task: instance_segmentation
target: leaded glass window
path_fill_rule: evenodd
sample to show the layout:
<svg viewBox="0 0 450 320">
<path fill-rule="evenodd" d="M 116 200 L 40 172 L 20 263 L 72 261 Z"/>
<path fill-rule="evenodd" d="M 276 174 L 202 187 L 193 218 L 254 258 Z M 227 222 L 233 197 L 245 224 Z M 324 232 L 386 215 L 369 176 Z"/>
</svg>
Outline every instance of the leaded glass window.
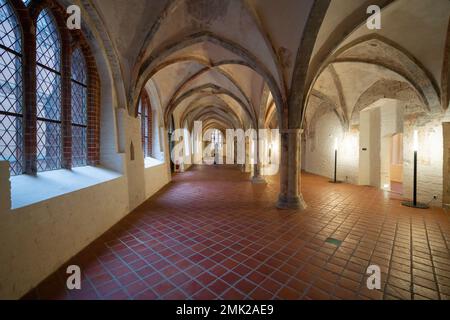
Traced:
<svg viewBox="0 0 450 320">
<path fill-rule="evenodd" d="M 87 84 L 86 63 L 82 51 L 78 48 L 73 52 L 72 61 L 72 166 L 74 167 L 87 166 Z"/>
<path fill-rule="evenodd" d="M 138 112 L 138 117 L 140 118 L 141 122 L 141 130 L 142 142 L 142 146 L 144 157 L 151 157 L 149 143 L 150 145 L 150 132 L 151 128 L 149 126 L 149 116 L 150 108 L 149 104 L 148 97 L 144 95 L 142 95 L 139 105 Z"/>
<path fill-rule="evenodd" d="M 213 133 L 212 134 L 212 140 L 213 144 L 218 146 L 221 147 L 223 142 L 223 137 L 221 131 L 214 129 Z"/>
<path fill-rule="evenodd" d="M 61 64 L 61 50 L 60 39 L 53 16 L 48 9 L 43 9 L 37 20 L 37 32 L 36 36 L 37 54 L 36 58 L 37 62 L 36 76 L 37 84 L 37 167 L 38 171 L 44 171 L 60 169 L 62 161 L 61 122 L 61 76 L 60 72 Z"/>
<path fill-rule="evenodd" d="M 23 110 L 22 77 L 22 44 L 21 29 L 14 11 L 7 0 L 0 0 L 0 160 L 5 160 L 10 162 L 10 175 L 18 175 L 23 173 Z"/>
</svg>

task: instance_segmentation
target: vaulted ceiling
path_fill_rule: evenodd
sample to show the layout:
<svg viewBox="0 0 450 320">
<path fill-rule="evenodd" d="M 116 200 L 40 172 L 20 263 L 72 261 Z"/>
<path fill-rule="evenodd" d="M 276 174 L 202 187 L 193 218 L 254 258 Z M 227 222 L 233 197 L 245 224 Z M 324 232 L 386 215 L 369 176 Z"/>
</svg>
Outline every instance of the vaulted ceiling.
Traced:
<svg viewBox="0 0 450 320">
<path fill-rule="evenodd" d="M 253 0 L 160 0 L 156 1 L 134 0 L 79 0 L 91 21 L 97 28 L 109 51 L 110 63 L 117 68 L 116 85 L 120 87 L 117 91 L 124 96 L 120 102 L 134 114 L 141 89 L 150 81 L 158 93 L 165 122 L 174 114 L 178 126 L 182 120 L 192 121 L 198 106 L 210 107 L 209 117 L 219 118 L 228 117 L 228 122 L 245 128 L 263 126 L 266 115 L 269 95 L 275 101 L 276 109 L 275 116 L 279 117 L 281 108 L 286 104 L 296 61 L 297 53 L 314 0 L 291 1 Z"/>
<path fill-rule="evenodd" d="M 449 0 L 331 0 L 328 7 L 328 1 L 301 0 L 156 0 L 79 0 L 91 25 L 96 26 L 96 36 L 102 38 L 111 65 L 116 68 L 115 81 L 118 101 L 134 115 L 141 89 L 149 82 L 156 90 L 165 123 L 173 115 L 178 126 L 192 126 L 193 121 L 201 119 L 225 126 L 249 128 L 281 124 L 283 108 L 297 108 L 288 115 L 294 118 L 293 124 L 301 123 L 303 115 L 307 122 L 323 107 L 336 112 L 344 125 L 349 125 L 355 111 L 384 93 L 379 91 L 393 83 L 402 88 L 396 98 L 409 99 L 410 103 L 421 105 L 425 110 L 438 112 L 448 105 L 449 88 L 445 64 L 448 59 L 447 45 L 450 5 Z M 366 9 L 371 3 L 382 7 L 382 30 L 372 31 L 365 26 L 367 16 Z M 293 83 L 304 76 L 305 86 L 291 88 Z M 307 113 L 302 109 L 303 101 L 308 101 Z"/>
<path fill-rule="evenodd" d="M 318 117 L 328 112 L 334 112 L 343 125 L 343 129 L 358 123 L 359 111 L 381 99 L 388 98 L 403 101 L 406 107 L 412 110 L 442 115 L 447 111 L 449 103 L 448 96 L 449 25 L 450 1 L 444 0 L 407 0 L 385 1 L 381 16 L 382 28 L 378 30 L 369 30 L 363 19 L 360 24 L 354 23 L 354 27 L 341 41 L 329 46 L 326 54 L 322 55 L 324 47 L 333 42 L 326 40 L 328 36 L 333 35 L 333 25 L 335 29 L 349 25 L 354 13 L 349 5 L 350 2 L 363 6 L 367 5 L 366 1 L 346 1 L 346 3 L 332 1 L 317 39 L 310 68 L 315 71 L 311 78 L 310 94 L 305 117 L 305 128 L 313 131 Z M 316 57 L 321 57 L 320 63 Z"/>
</svg>

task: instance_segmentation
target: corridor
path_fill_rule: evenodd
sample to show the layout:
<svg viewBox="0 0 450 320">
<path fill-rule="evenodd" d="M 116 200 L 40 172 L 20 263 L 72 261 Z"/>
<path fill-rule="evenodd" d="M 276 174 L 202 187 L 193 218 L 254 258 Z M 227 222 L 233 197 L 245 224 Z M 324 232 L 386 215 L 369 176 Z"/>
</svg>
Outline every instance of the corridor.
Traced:
<svg viewBox="0 0 450 320">
<path fill-rule="evenodd" d="M 304 212 L 277 210 L 274 205 L 278 196 L 278 178 L 268 178 L 268 185 L 251 184 L 249 176 L 234 166 L 195 166 L 185 173 L 175 175 L 173 181 L 69 262 L 70 265 L 80 265 L 82 272 L 82 289 L 68 292 L 65 284 L 67 264 L 27 295 L 25 299 L 292 299 L 450 299 L 450 220 L 442 209 L 435 208 L 422 211 L 402 207 L 398 196 L 384 192 L 376 188 L 342 184 L 337 185 L 328 183 L 328 179 L 310 174 L 302 174 L 303 194 L 309 206 Z M 366 285 L 367 277 L 366 272 L 368 265 L 379 265 L 382 272 L 382 290 L 369 290 Z"/>
</svg>

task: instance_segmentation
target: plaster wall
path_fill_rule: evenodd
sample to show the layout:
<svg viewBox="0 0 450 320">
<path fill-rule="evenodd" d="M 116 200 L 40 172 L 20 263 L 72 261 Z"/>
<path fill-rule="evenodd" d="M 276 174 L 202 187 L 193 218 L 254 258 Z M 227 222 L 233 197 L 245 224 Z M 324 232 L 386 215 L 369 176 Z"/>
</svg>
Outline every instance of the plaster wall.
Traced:
<svg viewBox="0 0 450 320">
<path fill-rule="evenodd" d="M 55 271 L 62 265 L 145 201 L 170 181 L 170 176 L 167 162 L 161 162 L 154 166 L 145 168 L 140 138 L 140 129 L 138 120 L 129 116 L 125 110 L 118 110 L 117 115 L 120 135 L 119 139 L 124 147 L 124 153 L 111 154 L 110 160 L 116 157 L 121 161 L 115 161 L 119 174 L 114 178 L 94 185 L 11 210 L 11 187 L 8 164 L 0 161 L 0 299 L 19 299 Z M 134 147 L 134 160 L 131 159 L 131 140 Z M 110 149 L 118 149 L 111 144 Z M 122 169 L 118 166 L 123 162 Z"/>
<path fill-rule="evenodd" d="M 404 165 L 403 169 L 404 177 L 404 196 L 408 198 L 412 198 L 413 173 L 413 140 L 414 130 L 418 130 L 419 140 L 418 163 L 418 201 L 427 203 L 431 202 L 432 205 L 441 206 L 443 202 L 443 167 L 444 163 L 443 158 L 443 132 L 442 121 L 440 117 L 433 118 L 429 116 L 414 118 L 405 120 L 404 137 Z"/>
<path fill-rule="evenodd" d="M 334 145 L 335 137 L 338 138 L 339 151 L 338 152 L 338 163 L 337 176 L 339 180 L 345 181 L 351 183 L 357 183 L 358 179 L 358 162 L 359 156 L 358 151 L 358 135 L 353 132 L 347 132 L 345 135 L 339 120 L 334 113 L 327 113 L 320 118 L 317 123 L 315 129 L 314 136 L 306 139 L 306 147 L 302 154 L 305 159 L 303 163 L 305 171 L 319 175 L 332 178 L 334 174 Z"/>
<path fill-rule="evenodd" d="M 338 165 L 338 179 L 348 183 L 357 184 L 358 182 L 359 149 L 359 135 L 358 131 L 351 130 L 344 133 L 343 137 L 341 141 L 341 148 L 339 152 Z"/>
<path fill-rule="evenodd" d="M 390 190 L 390 185 L 392 180 L 391 173 L 393 135 L 403 132 L 403 106 L 396 100 L 384 100 L 383 104 L 380 108 L 381 133 L 380 148 L 380 187 Z"/>
<path fill-rule="evenodd" d="M 370 175 L 369 185 L 376 187 L 380 187 L 381 156 L 381 145 L 380 141 L 381 133 L 381 114 L 380 109 L 369 110 L 370 114 L 370 135 L 369 139 L 368 152 L 370 156 L 369 161 L 369 177 Z"/>
<path fill-rule="evenodd" d="M 129 208 L 126 177 L 122 176 L 110 181 L 25 207 L 13 210 L 5 206 L 3 200 L 0 216 L 0 299 L 18 299 L 56 270 L 64 263 L 111 227 L 130 212 Z M 5 190 L 9 190 L 9 171 L 2 168 L 0 186 L 2 196 Z"/>
<path fill-rule="evenodd" d="M 155 118 L 153 125 L 155 135 L 153 139 L 152 146 L 152 154 L 155 159 L 165 162 L 164 148 L 164 144 L 162 140 L 162 136 L 164 133 L 164 128 L 159 126 Z"/>
<path fill-rule="evenodd" d="M 443 130 L 444 156 L 443 175 L 444 179 L 443 194 L 443 204 L 448 207 L 450 204 L 450 122 L 443 122 Z"/>
<path fill-rule="evenodd" d="M 306 145 L 306 153 L 304 154 L 306 157 L 305 170 L 311 173 L 332 178 L 333 174 L 334 166 L 334 153 L 333 149 L 334 139 L 331 137 L 342 134 L 342 131 L 337 127 L 338 119 L 334 114 L 328 113 L 320 118 L 317 124 L 315 131 L 314 136 L 307 140 Z"/>
<path fill-rule="evenodd" d="M 370 111 L 360 112 L 360 123 L 359 127 L 360 133 L 359 132 L 360 140 L 360 145 L 359 151 L 360 155 L 359 168 L 359 174 L 358 185 L 370 185 L 370 155 L 369 151 L 370 139 Z"/>
<path fill-rule="evenodd" d="M 170 182 L 171 179 L 168 173 L 165 162 L 145 169 L 145 195 L 147 199 L 151 197 L 163 187 Z"/>
<path fill-rule="evenodd" d="M 126 156 L 127 160 L 126 165 L 126 174 L 128 177 L 128 190 L 129 206 L 131 210 L 137 208 L 145 199 L 145 180 L 141 178 L 144 176 L 144 160 L 142 148 L 140 122 L 137 118 L 130 117 L 125 110 L 119 114 L 120 115 L 125 126 L 124 130 L 126 139 Z"/>
<path fill-rule="evenodd" d="M 359 185 L 367 185 L 389 189 L 391 178 L 391 161 L 392 137 L 394 134 L 403 132 L 403 117 L 402 106 L 395 100 L 383 99 L 361 112 L 359 118 L 360 144 Z"/>
<path fill-rule="evenodd" d="M 413 134 L 415 129 L 419 131 L 418 190 L 418 198 L 420 202 L 430 203 L 434 206 L 441 206 L 443 202 L 444 183 L 443 178 L 444 168 L 444 135 L 441 116 L 422 113 L 409 114 L 405 113 L 403 104 L 397 101 L 385 99 L 360 113 L 359 120 L 359 130 L 356 124 L 343 133 L 342 127 L 334 113 L 329 112 L 318 119 L 313 136 L 307 137 L 305 150 L 303 157 L 305 171 L 328 177 L 332 177 L 334 165 L 333 138 L 336 134 L 340 138 L 338 158 L 338 179 L 345 182 L 363 185 L 369 185 L 382 188 L 393 179 L 401 180 L 401 171 L 403 171 L 404 198 L 412 198 L 413 170 Z M 397 168 L 399 172 L 398 177 L 391 177 L 391 152 L 392 136 L 398 133 L 403 133 L 403 168 Z"/>
</svg>

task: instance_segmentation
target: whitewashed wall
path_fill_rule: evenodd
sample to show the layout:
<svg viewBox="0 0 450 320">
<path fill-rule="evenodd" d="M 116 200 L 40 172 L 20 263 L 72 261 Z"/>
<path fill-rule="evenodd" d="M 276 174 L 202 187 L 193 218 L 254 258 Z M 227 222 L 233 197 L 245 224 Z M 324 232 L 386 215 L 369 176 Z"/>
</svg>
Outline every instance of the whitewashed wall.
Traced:
<svg viewBox="0 0 450 320">
<path fill-rule="evenodd" d="M 125 153 L 110 153 L 109 159 L 115 158 L 122 159 L 122 168 L 119 168 L 120 161 L 116 159 L 114 167 L 118 169 L 111 179 L 71 192 L 63 193 L 55 197 L 15 209 L 11 209 L 10 182 L 8 165 L 5 161 L 0 163 L 0 299 L 18 299 L 59 268 L 63 264 L 96 239 L 164 186 L 170 181 L 168 166 L 166 162 L 160 162 L 153 166 L 145 168 L 140 139 L 138 120 L 129 117 L 126 112 L 117 112 L 118 122 L 123 127 L 119 130 Z M 132 140 L 135 148 L 135 160 L 131 162 L 130 145 Z M 58 174 L 54 172 L 46 175 Z"/>
<path fill-rule="evenodd" d="M 337 137 L 339 146 L 338 155 L 338 180 L 345 181 L 351 183 L 358 183 L 358 164 L 359 155 L 358 150 L 359 148 L 358 135 L 353 132 L 348 132 L 344 133 L 340 122 L 334 113 L 327 113 L 320 118 L 316 124 L 314 136 L 306 139 L 306 147 L 302 156 L 306 158 L 303 163 L 305 171 L 322 176 L 332 178 L 334 171 L 334 149 L 335 137 Z"/>
<path fill-rule="evenodd" d="M 417 129 L 419 133 L 420 145 L 418 167 L 418 195 L 419 201 L 429 203 L 435 206 L 441 206 L 443 195 L 443 147 L 442 116 L 418 116 L 404 115 L 402 107 L 395 102 L 386 100 L 377 108 L 363 112 L 360 121 L 364 122 L 363 114 L 376 113 L 378 117 L 371 117 L 368 121 L 377 120 L 379 139 L 400 132 L 404 132 L 404 156 L 403 175 L 404 197 L 412 199 L 413 166 L 413 132 Z M 366 155 L 372 158 L 377 157 L 382 159 L 391 156 L 381 148 L 372 148 L 377 144 L 381 146 L 381 140 L 373 141 L 355 126 L 348 131 L 343 132 L 342 127 L 335 113 L 328 113 L 319 118 L 316 124 L 314 135 L 306 139 L 306 147 L 303 155 L 304 159 L 303 169 L 307 172 L 332 178 L 334 162 L 333 140 L 336 135 L 340 137 L 338 164 L 338 179 L 352 184 L 368 184 L 379 187 L 383 187 L 382 178 L 380 181 L 380 173 L 383 173 L 383 164 L 379 162 L 376 175 L 371 171 L 376 169 L 376 163 L 369 169 L 367 178 L 359 173 L 364 173 L 366 158 L 359 158 L 362 147 L 370 146 L 369 150 L 374 150 L 375 154 L 370 153 Z M 360 144 L 360 138 L 365 139 Z"/>
<path fill-rule="evenodd" d="M 421 120 L 427 122 L 422 124 L 420 120 L 412 123 L 409 121 L 405 122 L 404 133 L 404 195 L 409 198 L 412 198 L 413 173 L 413 134 L 415 129 L 418 129 L 419 139 L 418 164 L 418 201 L 429 203 L 431 200 L 433 205 L 442 205 L 443 197 L 443 141 L 442 120 L 439 118 L 433 119 L 427 118 Z M 432 198 L 436 196 L 436 201 Z"/>
</svg>

